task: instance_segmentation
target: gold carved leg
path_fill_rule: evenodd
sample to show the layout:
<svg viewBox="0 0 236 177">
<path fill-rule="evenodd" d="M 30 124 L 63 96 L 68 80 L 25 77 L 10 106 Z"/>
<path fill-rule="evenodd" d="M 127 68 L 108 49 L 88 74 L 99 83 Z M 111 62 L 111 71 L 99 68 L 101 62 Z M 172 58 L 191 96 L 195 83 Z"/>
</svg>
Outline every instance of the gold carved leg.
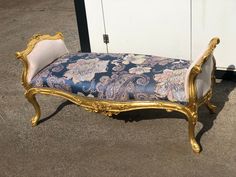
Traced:
<svg viewBox="0 0 236 177">
<path fill-rule="evenodd" d="M 192 114 L 194 115 L 189 116 L 189 138 L 192 149 L 195 153 L 199 153 L 201 149 L 200 148 L 200 147 L 195 138 L 195 127 L 198 117 L 197 113 Z"/>
<path fill-rule="evenodd" d="M 35 114 L 32 118 L 31 120 L 32 126 L 33 127 L 37 125 L 41 115 L 40 107 L 36 99 L 35 95 L 30 95 L 32 94 L 27 95 L 26 93 L 26 97 L 28 101 L 32 104 L 35 110 Z"/>
<path fill-rule="evenodd" d="M 216 109 L 217 107 L 211 103 L 210 102 L 206 102 L 205 104 L 206 106 L 210 112 L 211 113 L 216 113 Z"/>
</svg>

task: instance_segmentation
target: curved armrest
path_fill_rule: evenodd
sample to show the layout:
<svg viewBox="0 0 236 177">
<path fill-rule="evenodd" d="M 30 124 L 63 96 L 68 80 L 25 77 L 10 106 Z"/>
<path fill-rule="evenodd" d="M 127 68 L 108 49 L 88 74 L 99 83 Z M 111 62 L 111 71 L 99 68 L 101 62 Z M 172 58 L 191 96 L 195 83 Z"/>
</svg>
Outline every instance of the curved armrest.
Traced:
<svg viewBox="0 0 236 177">
<path fill-rule="evenodd" d="M 55 35 L 54 36 L 37 34 L 32 37 L 25 50 L 21 52 L 17 52 L 16 55 L 17 59 L 21 59 L 23 61 L 24 65 L 24 70 L 22 76 L 22 83 L 26 89 L 30 86 L 28 84 L 31 80 L 39 71 L 52 62 L 56 59 L 64 55 L 69 53 L 63 40 L 63 36 L 60 32 Z"/>
</svg>

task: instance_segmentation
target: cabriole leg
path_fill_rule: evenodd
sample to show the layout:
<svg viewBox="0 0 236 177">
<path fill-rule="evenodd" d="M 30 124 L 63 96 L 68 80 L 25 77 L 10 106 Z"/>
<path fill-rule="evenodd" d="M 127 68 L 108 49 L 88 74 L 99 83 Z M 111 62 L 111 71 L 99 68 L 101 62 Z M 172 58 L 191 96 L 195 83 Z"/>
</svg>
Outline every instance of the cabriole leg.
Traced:
<svg viewBox="0 0 236 177">
<path fill-rule="evenodd" d="M 210 112 L 211 113 L 216 113 L 216 109 L 217 107 L 211 103 L 210 102 L 206 102 L 205 104 L 206 106 Z"/>
<path fill-rule="evenodd" d="M 27 99 L 33 106 L 35 110 L 35 114 L 32 118 L 31 120 L 32 126 L 33 127 L 37 125 L 41 115 L 40 107 L 36 99 L 35 95 L 27 94 L 25 95 Z"/>
<path fill-rule="evenodd" d="M 189 138 L 192 149 L 195 153 L 199 153 L 200 151 L 200 147 L 195 138 L 195 127 L 198 117 L 197 113 L 192 114 L 194 115 L 189 116 L 189 121 L 188 119 L 189 127 Z"/>
</svg>

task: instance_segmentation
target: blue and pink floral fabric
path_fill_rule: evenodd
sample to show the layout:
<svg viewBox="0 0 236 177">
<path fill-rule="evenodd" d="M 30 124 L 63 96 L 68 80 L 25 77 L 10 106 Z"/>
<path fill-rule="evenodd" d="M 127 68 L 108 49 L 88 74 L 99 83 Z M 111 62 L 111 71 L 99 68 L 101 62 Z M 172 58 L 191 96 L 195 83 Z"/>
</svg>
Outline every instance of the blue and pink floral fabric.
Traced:
<svg viewBox="0 0 236 177">
<path fill-rule="evenodd" d="M 156 56 L 135 54 L 115 54 L 93 53 L 78 53 L 65 56 L 58 59 L 43 69 L 32 79 L 31 83 L 32 87 L 45 87 L 54 88 L 80 95 L 97 98 L 98 99 L 120 101 L 146 101 L 165 100 L 174 102 L 187 103 L 184 88 L 184 82 L 187 69 L 190 65 L 190 62 L 185 60 L 179 59 L 165 58 Z"/>
</svg>

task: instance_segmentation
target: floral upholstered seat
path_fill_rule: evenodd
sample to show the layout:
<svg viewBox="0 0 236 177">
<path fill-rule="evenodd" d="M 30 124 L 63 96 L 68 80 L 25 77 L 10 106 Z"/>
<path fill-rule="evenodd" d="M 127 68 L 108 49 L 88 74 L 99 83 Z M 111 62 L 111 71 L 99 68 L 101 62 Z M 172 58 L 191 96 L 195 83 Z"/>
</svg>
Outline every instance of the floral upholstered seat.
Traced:
<svg viewBox="0 0 236 177">
<path fill-rule="evenodd" d="M 191 63 L 187 60 L 166 58 L 148 55 L 132 54 L 120 54 L 86 53 L 78 53 L 64 56 L 59 58 L 44 68 L 34 76 L 30 83 L 32 87 L 45 87 L 54 88 L 80 95 L 102 99 L 120 101 L 132 101 L 143 100 L 148 101 L 163 100 L 185 104 L 187 101 L 184 88 L 184 84 L 186 72 Z"/>
</svg>

